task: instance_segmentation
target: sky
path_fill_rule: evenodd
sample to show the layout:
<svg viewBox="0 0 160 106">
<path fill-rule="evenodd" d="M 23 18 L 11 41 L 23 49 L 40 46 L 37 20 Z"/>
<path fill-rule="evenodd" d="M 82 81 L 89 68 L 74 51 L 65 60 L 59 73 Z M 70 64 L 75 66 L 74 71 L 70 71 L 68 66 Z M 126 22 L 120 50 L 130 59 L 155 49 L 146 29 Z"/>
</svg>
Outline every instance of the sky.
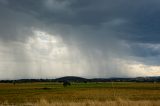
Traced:
<svg viewBox="0 0 160 106">
<path fill-rule="evenodd" d="M 0 0 L 0 79 L 11 79 L 34 78 L 56 78 L 64 76 L 79 76 L 89 78 L 99 78 L 122 77 L 156 76 L 160 76 L 160 4 L 160 0 Z"/>
</svg>

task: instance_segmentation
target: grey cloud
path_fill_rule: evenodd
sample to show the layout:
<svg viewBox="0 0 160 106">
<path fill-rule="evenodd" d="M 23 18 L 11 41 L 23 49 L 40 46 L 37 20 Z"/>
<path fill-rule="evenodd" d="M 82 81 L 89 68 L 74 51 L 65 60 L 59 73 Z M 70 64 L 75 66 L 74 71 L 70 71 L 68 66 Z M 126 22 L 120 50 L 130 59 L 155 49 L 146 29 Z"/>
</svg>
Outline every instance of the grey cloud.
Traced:
<svg viewBox="0 0 160 106">
<path fill-rule="evenodd" d="M 118 74 L 121 76 L 125 76 L 129 75 L 129 72 L 125 74 L 120 67 L 116 62 L 114 63 L 115 58 L 119 58 L 128 60 L 133 61 L 138 61 L 144 64 L 156 65 L 160 62 L 154 58 L 159 57 L 159 51 L 149 47 L 145 46 L 139 45 L 139 43 L 145 44 L 149 43 L 153 45 L 160 43 L 159 30 L 159 18 L 160 4 L 159 0 L 136 0 L 132 1 L 124 0 L 37 0 L 0 0 L 0 41 L 3 42 L 4 46 L 8 48 L 15 48 L 15 46 L 18 46 L 18 52 L 13 50 L 12 55 L 8 54 L 18 62 L 20 61 L 27 62 L 32 62 L 32 58 L 26 53 L 24 49 L 29 38 L 34 36 L 33 30 L 35 29 L 43 31 L 55 36 L 62 38 L 64 43 L 72 50 L 72 47 L 77 48 L 81 52 L 82 56 L 89 64 L 90 70 L 96 70 L 93 72 L 101 74 L 99 76 L 106 74 L 110 74 L 107 76 L 113 76 Z M 16 42 L 22 42 L 19 44 L 11 45 Z M 43 53 L 44 48 L 41 52 L 37 50 L 37 53 Z M 24 64 L 24 66 L 31 67 L 31 64 L 29 65 Z M 117 69 L 114 68 L 114 64 L 116 64 L 117 64 Z M 114 70 L 113 73 L 105 70 Z M 80 56 L 74 60 L 79 61 Z M 38 67 L 40 63 L 36 63 Z"/>
</svg>

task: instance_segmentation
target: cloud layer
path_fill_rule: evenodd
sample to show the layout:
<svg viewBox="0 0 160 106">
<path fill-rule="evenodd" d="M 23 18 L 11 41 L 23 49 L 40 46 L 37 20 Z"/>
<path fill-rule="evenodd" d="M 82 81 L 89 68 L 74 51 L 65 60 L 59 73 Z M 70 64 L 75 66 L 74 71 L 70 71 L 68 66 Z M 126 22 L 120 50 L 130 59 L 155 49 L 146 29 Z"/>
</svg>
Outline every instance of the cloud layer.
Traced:
<svg viewBox="0 0 160 106">
<path fill-rule="evenodd" d="M 71 75 L 87 77 L 124 77 L 147 76 L 160 75 L 160 51 L 159 22 L 160 15 L 158 14 L 160 10 L 160 4 L 159 0 L 142 0 L 140 1 L 136 0 L 132 1 L 124 0 L 54 0 L 41 0 L 37 1 L 29 0 L 0 0 L 0 67 L 0 75 L 1 79 L 33 78 L 53 78 L 61 76 Z"/>
</svg>

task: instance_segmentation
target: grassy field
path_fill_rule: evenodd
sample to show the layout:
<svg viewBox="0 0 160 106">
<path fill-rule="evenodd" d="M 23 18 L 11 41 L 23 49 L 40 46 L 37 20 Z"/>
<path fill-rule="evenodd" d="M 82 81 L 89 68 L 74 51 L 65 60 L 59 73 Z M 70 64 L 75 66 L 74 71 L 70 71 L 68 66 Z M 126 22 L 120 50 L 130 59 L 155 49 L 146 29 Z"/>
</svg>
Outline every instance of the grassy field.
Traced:
<svg viewBox="0 0 160 106">
<path fill-rule="evenodd" d="M 41 105 L 37 103 L 39 103 L 43 104 L 44 103 L 47 105 L 54 103 L 61 103 L 61 105 L 68 103 L 68 104 L 75 105 L 74 103 L 78 103 L 82 106 L 84 105 L 86 106 L 87 104 L 83 104 L 81 103 L 88 103 L 88 104 L 89 105 L 93 105 L 94 102 L 96 105 L 101 103 L 105 104 L 106 103 L 110 103 L 114 104 L 119 103 L 123 103 L 123 101 L 126 105 L 128 103 L 128 106 L 130 106 L 129 103 L 136 103 L 133 101 L 144 101 L 139 103 L 145 103 L 154 104 L 152 103 L 159 104 L 157 105 L 153 105 L 156 106 L 160 105 L 160 83 L 135 83 L 131 82 L 131 83 L 127 82 L 111 83 L 72 83 L 72 85 L 64 88 L 62 84 L 63 83 L 53 83 L 49 82 L 47 83 L 16 83 L 18 84 L 14 85 L 11 83 L 0 83 L 0 104 L 6 104 L 4 103 L 11 104 L 17 104 L 32 103 L 36 105 Z M 118 101 L 114 103 L 113 101 Z M 124 100 L 127 101 L 127 102 L 124 102 Z M 145 106 L 149 106 L 151 105 L 147 105 Z"/>
</svg>

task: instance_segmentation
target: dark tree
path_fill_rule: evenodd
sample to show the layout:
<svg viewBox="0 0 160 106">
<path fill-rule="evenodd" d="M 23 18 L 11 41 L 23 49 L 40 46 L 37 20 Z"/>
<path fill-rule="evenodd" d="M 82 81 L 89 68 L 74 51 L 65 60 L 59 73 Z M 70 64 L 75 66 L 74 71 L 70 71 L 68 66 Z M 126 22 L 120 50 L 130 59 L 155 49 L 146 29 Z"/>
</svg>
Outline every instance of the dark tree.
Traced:
<svg viewBox="0 0 160 106">
<path fill-rule="evenodd" d="M 72 84 L 68 81 L 63 81 L 63 86 L 66 87 L 71 85 Z"/>
</svg>

